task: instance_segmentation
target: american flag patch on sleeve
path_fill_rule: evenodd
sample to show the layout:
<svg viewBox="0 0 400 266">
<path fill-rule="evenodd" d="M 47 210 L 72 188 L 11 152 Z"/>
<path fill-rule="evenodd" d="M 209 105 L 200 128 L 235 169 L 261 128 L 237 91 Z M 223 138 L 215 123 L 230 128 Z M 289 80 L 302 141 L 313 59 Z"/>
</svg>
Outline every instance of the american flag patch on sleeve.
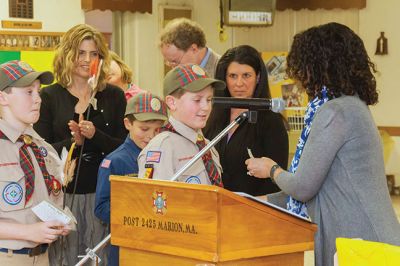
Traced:
<svg viewBox="0 0 400 266">
<path fill-rule="evenodd" d="M 101 167 L 104 168 L 109 168 L 111 163 L 111 160 L 107 159 L 104 159 L 102 163 L 101 162 Z"/>
<path fill-rule="evenodd" d="M 161 151 L 148 151 L 146 157 L 146 163 L 150 162 L 154 162 L 159 163 L 160 161 L 161 155 Z"/>
</svg>

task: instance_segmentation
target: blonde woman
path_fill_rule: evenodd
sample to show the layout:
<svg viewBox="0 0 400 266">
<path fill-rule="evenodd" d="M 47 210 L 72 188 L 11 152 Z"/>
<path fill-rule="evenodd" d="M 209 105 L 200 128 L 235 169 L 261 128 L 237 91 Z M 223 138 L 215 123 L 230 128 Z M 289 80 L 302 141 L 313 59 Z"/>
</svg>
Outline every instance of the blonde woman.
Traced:
<svg viewBox="0 0 400 266">
<path fill-rule="evenodd" d="M 77 220 L 77 231 L 70 234 L 66 239 L 64 254 L 65 258 L 64 263 L 68 265 L 75 265 L 78 260 L 77 256 L 85 253 L 86 248 L 92 248 L 105 237 L 106 228 L 94 214 L 94 203 L 98 169 L 104 157 L 122 143 L 127 134 L 123 122 L 126 103 L 123 91 L 112 85 L 106 84 L 106 74 L 109 68 L 109 52 L 102 34 L 91 26 L 84 24 L 79 24 L 68 30 L 57 47 L 54 62 L 54 70 L 57 83 L 42 89 L 41 94 L 42 101 L 39 120 L 34 126 L 35 130 L 60 153 L 64 146 L 68 151 L 74 141 L 76 145 L 74 155 L 80 162 L 76 168 L 73 179 L 66 187 L 66 205 L 70 207 Z M 103 63 L 99 72 L 97 85 L 93 90 L 88 82 L 90 76 L 90 68 L 92 61 L 102 59 Z M 55 259 L 54 254 L 49 257 Z M 52 261 L 50 263 L 60 263 Z"/>
</svg>

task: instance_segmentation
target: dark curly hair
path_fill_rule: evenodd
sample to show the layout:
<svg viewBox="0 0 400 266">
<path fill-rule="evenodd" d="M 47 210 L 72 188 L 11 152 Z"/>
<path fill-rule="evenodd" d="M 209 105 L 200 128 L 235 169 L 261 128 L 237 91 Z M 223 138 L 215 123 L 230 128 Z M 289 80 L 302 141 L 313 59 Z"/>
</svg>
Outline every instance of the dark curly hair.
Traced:
<svg viewBox="0 0 400 266">
<path fill-rule="evenodd" d="M 348 95 L 353 95 L 357 94 L 367 105 L 377 104 L 378 100 L 378 93 L 376 87 L 376 81 L 373 73 L 377 72 L 375 66 L 371 61 L 367 53 L 362 40 L 349 27 L 336 23 L 330 23 L 315 27 L 295 35 L 292 46 L 287 58 L 287 73 L 289 77 L 300 82 L 305 89 L 310 97 L 321 96 L 321 90 L 323 86 L 327 87 L 330 95 L 337 97 L 343 94 Z"/>
</svg>

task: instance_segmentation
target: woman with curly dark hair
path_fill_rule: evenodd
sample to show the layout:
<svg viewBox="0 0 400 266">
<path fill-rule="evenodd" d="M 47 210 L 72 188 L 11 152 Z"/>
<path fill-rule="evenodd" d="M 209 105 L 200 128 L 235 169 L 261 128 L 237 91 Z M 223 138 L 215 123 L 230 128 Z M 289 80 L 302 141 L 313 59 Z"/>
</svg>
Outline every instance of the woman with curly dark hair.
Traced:
<svg viewBox="0 0 400 266">
<path fill-rule="evenodd" d="M 318 223 L 318 230 L 315 239 L 315 264 L 327 266 L 334 264 L 334 255 L 336 251 L 335 239 L 339 237 L 357 238 L 400 245 L 400 226 L 393 209 L 387 187 L 380 136 L 369 109 L 368 105 L 377 103 L 378 99 L 375 79 L 373 74 L 376 70 L 365 49 L 362 40 L 349 28 L 335 22 L 311 28 L 295 36 L 288 58 L 287 74 L 304 87 L 311 98 L 305 116 L 305 127 L 301 135 L 289 172 L 283 170 L 270 158 L 250 159 L 246 162 L 249 170 L 258 178 L 272 178 L 284 193 L 291 196 L 285 199 L 286 207 L 291 211 L 303 216 L 309 216 L 313 222 Z M 269 195 L 269 200 L 275 202 L 282 198 L 282 194 Z"/>
<path fill-rule="evenodd" d="M 257 115 L 257 123 L 253 124 L 245 122 L 231 130 L 216 146 L 223 169 L 222 178 L 224 186 L 227 190 L 243 192 L 256 196 L 260 196 L 279 191 L 278 187 L 268 179 L 260 179 L 253 176 L 247 171 L 245 162 L 249 157 L 249 148 L 255 157 L 270 157 L 286 168 L 288 160 L 288 138 L 282 116 L 271 111 L 259 111 Z M 221 57 L 218 63 L 215 78 L 225 81 L 228 86 L 223 90 L 214 92 L 216 96 L 243 98 L 270 98 L 267 71 L 259 52 L 253 47 L 246 45 L 242 45 L 230 49 Z M 204 131 L 206 137 L 212 139 L 218 134 L 239 115 L 247 110 L 214 106 L 206 127 Z"/>
</svg>

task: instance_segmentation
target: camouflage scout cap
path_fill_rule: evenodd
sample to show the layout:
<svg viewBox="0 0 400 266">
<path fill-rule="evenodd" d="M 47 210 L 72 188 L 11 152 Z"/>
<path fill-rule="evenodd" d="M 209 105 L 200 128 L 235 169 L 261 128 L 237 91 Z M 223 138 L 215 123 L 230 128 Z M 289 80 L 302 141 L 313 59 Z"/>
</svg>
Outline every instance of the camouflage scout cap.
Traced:
<svg viewBox="0 0 400 266">
<path fill-rule="evenodd" d="M 199 66 L 195 64 L 187 64 L 185 65 L 180 65 L 174 68 L 167 73 L 164 79 L 164 86 L 163 91 L 165 96 L 169 95 L 175 91 L 180 88 L 192 92 L 196 92 L 201 90 L 210 85 L 217 89 L 224 89 L 226 84 L 222 81 L 211 78 L 208 77 L 203 69 Z"/>
<path fill-rule="evenodd" d="M 53 82 L 54 78 L 53 74 L 49 71 L 41 72 L 37 72 L 32 69 L 28 64 L 22 61 L 17 60 L 13 60 L 0 65 L 0 90 L 2 91 L 8 87 L 25 87 L 31 85 L 36 79 L 40 80 L 41 84 L 50 84 Z"/>
<path fill-rule="evenodd" d="M 140 93 L 129 99 L 127 105 L 125 115 L 133 114 L 135 118 L 140 121 L 161 120 L 165 121 L 168 119 L 167 108 L 165 102 L 158 97 L 150 93 L 146 92 L 144 93 Z"/>
</svg>

